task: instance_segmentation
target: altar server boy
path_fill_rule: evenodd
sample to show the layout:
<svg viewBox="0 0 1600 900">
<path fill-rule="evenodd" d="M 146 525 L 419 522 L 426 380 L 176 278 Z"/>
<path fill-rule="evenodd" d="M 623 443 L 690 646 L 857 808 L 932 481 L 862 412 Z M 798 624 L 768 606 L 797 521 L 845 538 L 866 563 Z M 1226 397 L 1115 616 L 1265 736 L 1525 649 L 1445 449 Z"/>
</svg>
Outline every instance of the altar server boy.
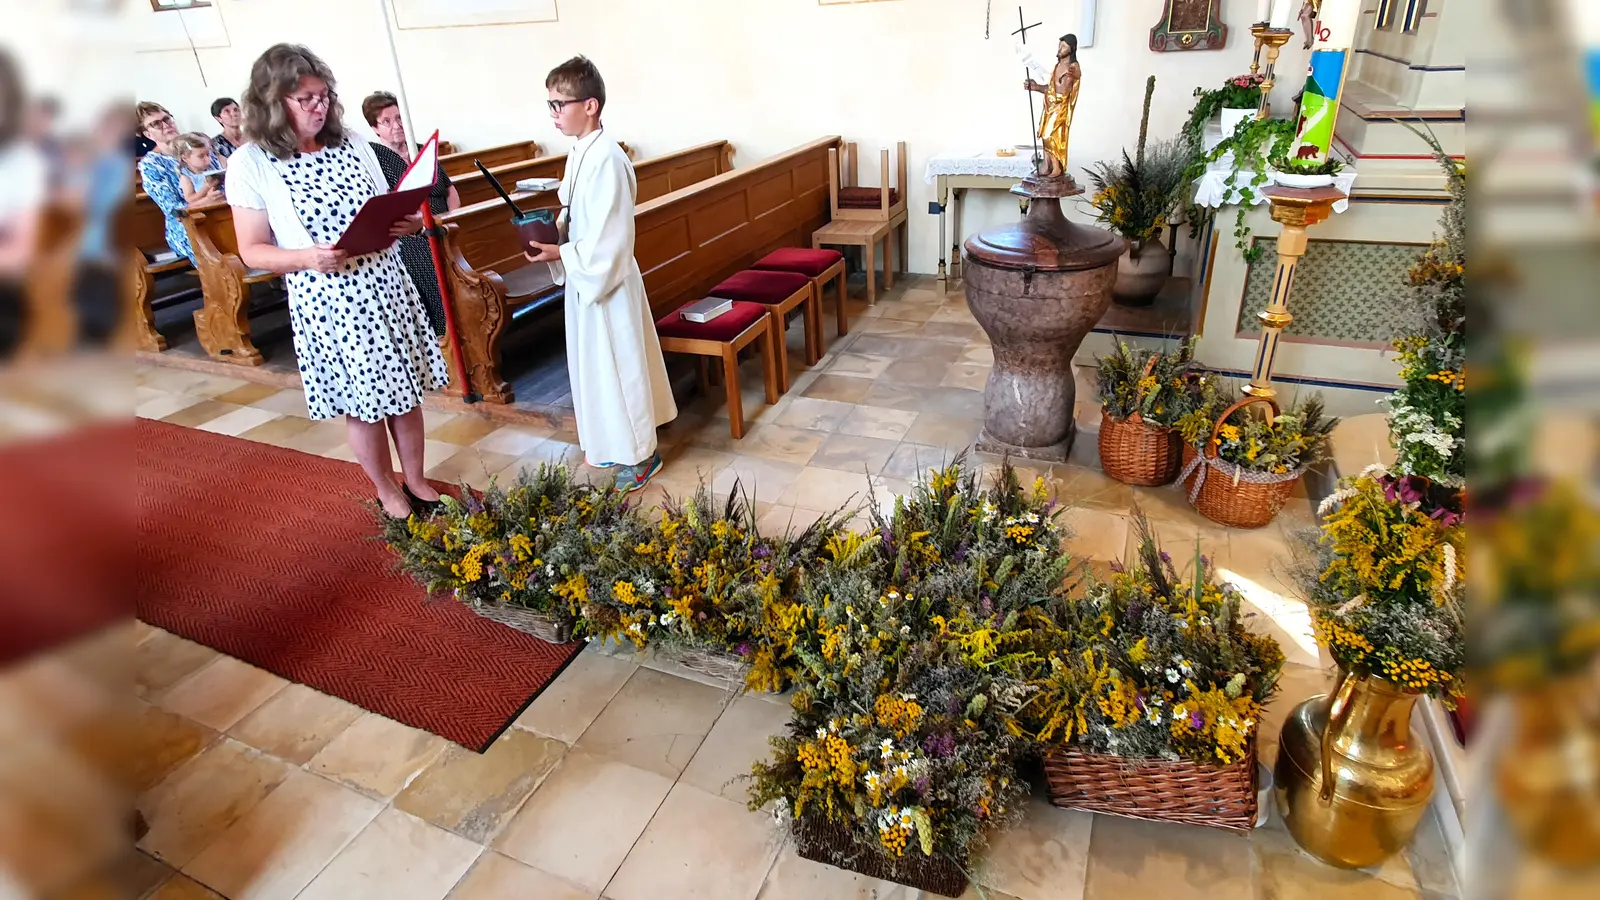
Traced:
<svg viewBox="0 0 1600 900">
<path fill-rule="evenodd" d="M 565 286 L 566 351 L 579 440 L 589 466 L 617 468 L 616 487 L 626 492 L 643 488 L 662 466 L 655 429 L 675 419 L 677 412 L 640 271 L 634 257 L 636 184 L 632 163 L 600 123 L 606 95 L 603 81 L 592 61 L 578 55 L 550 71 L 546 81 L 550 114 L 559 131 L 575 139 L 558 193 L 562 208 L 558 221 L 561 244 L 530 243 L 527 259 L 550 264 L 554 281 Z"/>
</svg>

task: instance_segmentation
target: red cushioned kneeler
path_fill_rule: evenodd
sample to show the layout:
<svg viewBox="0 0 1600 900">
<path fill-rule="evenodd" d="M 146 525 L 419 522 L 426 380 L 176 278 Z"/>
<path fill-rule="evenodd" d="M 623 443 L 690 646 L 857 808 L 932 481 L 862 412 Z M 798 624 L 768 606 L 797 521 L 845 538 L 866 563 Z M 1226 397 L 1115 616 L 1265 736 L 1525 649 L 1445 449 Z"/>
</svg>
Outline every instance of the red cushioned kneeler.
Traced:
<svg viewBox="0 0 1600 900">
<path fill-rule="evenodd" d="M 802 274 L 784 271 L 744 270 L 728 278 L 711 290 L 710 295 L 736 300 L 752 301 L 771 305 L 781 303 L 809 284 L 809 278 Z"/>
<path fill-rule="evenodd" d="M 758 270 L 782 271 L 800 273 L 812 278 L 817 278 L 834 265 L 843 259 L 843 254 L 835 250 L 786 247 L 773 251 L 756 263 L 754 268 Z"/>
<path fill-rule="evenodd" d="M 730 311 L 708 322 L 698 323 L 682 319 L 676 310 L 656 322 L 657 331 L 660 336 L 726 342 L 730 341 L 768 313 L 764 305 L 756 302 L 736 301 Z"/>
</svg>

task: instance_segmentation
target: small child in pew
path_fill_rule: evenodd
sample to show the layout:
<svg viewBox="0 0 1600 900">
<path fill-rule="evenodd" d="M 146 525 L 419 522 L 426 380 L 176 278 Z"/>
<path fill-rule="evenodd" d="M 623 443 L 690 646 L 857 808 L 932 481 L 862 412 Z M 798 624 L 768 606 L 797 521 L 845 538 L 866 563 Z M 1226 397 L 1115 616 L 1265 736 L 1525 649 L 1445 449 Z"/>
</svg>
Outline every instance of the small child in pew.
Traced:
<svg viewBox="0 0 1600 900">
<path fill-rule="evenodd" d="M 579 442 L 591 467 L 618 468 L 614 486 L 625 493 L 643 488 L 662 467 L 655 430 L 676 418 L 677 411 L 641 273 L 634 257 L 636 182 L 633 166 L 617 142 L 606 134 L 600 118 L 606 101 L 605 86 L 593 62 L 579 55 L 550 71 L 546 81 L 550 116 L 561 133 L 577 139 L 569 155 L 559 192 L 558 244 L 531 242 L 525 256 L 530 262 L 549 262 L 554 282 L 565 286 L 566 353 Z"/>
<path fill-rule="evenodd" d="M 171 145 L 173 151 L 182 164 L 183 169 L 180 173 L 179 184 L 186 203 L 191 205 L 223 199 L 224 191 L 221 177 L 224 165 L 223 161 L 215 155 L 210 139 L 199 133 L 186 133 L 174 138 Z"/>
</svg>

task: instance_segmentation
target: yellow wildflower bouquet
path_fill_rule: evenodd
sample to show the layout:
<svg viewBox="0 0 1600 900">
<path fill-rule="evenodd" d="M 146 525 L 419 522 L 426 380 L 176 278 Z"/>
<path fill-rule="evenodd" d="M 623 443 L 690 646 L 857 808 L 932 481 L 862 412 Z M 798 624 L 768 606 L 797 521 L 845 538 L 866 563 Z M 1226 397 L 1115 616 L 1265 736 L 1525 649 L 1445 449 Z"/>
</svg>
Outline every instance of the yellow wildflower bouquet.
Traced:
<svg viewBox="0 0 1600 900">
<path fill-rule="evenodd" d="M 1275 640 L 1247 629 L 1238 591 L 1231 585 L 1217 582 L 1214 566 L 1197 551 L 1187 581 L 1179 574 L 1170 556 L 1159 548 L 1143 516 L 1138 517 L 1139 555 L 1131 565 L 1116 565 L 1110 579 L 1092 579 L 1085 596 L 1064 601 L 1053 610 L 1053 624 L 1035 629 L 1040 645 L 1029 681 L 1036 690 L 1018 712 L 1018 722 L 1030 737 L 1046 744 L 1073 744 L 1089 752 L 1136 758 L 1184 759 L 1203 764 L 1228 765 L 1244 757 L 1256 735 L 1263 706 L 1274 691 L 1285 659 Z"/>
<path fill-rule="evenodd" d="M 1125 421 L 1136 414 L 1143 423 L 1168 428 L 1204 403 L 1215 412 L 1223 406 L 1214 385 L 1215 376 L 1200 372 L 1195 368 L 1193 354 L 1195 340 L 1192 336 L 1184 339 L 1170 351 L 1134 350 L 1119 339 L 1115 352 L 1097 359 L 1097 382 L 1099 399 L 1105 411 L 1116 421 Z"/>
<path fill-rule="evenodd" d="M 1340 665 L 1351 674 L 1386 679 L 1405 689 L 1442 699 L 1449 706 L 1464 693 L 1463 670 L 1465 663 L 1464 630 L 1461 602 L 1464 579 L 1464 534 L 1459 515 L 1431 503 L 1422 479 L 1394 476 L 1378 465 L 1355 477 L 1342 479 L 1339 489 L 1325 500 L 1319 510 L 1325 521 L 1321 529 L 1302 536 L 1297 576 L 1311 609 L 1314 635 Z"/>
<path fill-rule="evenodd" d="M 1217 430 L 1218 458 L 1245 470 L 1280 475 L 1290 475 L 1302 472 L 1326 455 L 1329 436 L 1340 419 L 1326 415 L 1321 395 L 1312 396 L 1269 420 L 1246 407 L 1232 412 Z M 1209 440 L 1219 412 L 1209 406 L 1185 414 L 1176 425 L 1186 443 L 1202 451 Z"/>
<path fill-rule="evenodd" d="M 506 606 L 538 612 L 552 620 L 563 638 L 571 634 L 578 623 L 581 604 L 573 601 L 582 593 L 583 573 L 596 548 L 610 531 L 628 527 L 632 517 L 621 494 L 575 481 L 565 466 L 542 464 L 534 471 L 523 469 L 510 489 L 493 482 L 480 494 L 463 485 L 460 499 L 445 494 L 442 509 L 429 520 L 414 516 L 402 521 L 384 517 L 383 537 L 401 561 L 400 566 L 430 593 L 448 593 L 477 610 Z"/>
</svg>

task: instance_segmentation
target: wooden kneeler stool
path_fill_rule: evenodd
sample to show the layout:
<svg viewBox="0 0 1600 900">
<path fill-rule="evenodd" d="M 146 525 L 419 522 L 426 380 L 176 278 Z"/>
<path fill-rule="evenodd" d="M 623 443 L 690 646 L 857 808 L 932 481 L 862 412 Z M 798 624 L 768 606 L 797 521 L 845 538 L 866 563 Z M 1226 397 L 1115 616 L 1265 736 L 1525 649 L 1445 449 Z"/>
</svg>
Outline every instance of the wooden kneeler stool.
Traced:
<svg viewBox="0 0 1600 900">
<path fill-rule="evenodd" d="M 846 268 L 843 254 L 836 250 L 786 247 L 774 251 L 761 259 L 752 267 L 758 270 L 791 272 L 804 275 L 812 281 L 820 310 L 824 292 L 829 281 L 836 281 L 837 307 L 836 312 L 839 337 L 848 334 L 849 319 L 846 301 Z M 818 338 L 822 336 L 819 328 Z"/>
<path fill-rule="evenodd" d="M 738 357 L 741 350 L 760 340 L 763 363 L 765 395 L 768 405 L 778 404 L 781 393 L 778 386 L 776 342 L 767 306 L 752 302 L 734 302 L 732 310 L 709 322 L 697 323 L 682 319 L 675 310 L 655 323 L 663 352 L 697 355 L 699 386 L 708 396 L 712 378 L 711 359 L 721 358 L 721 378 L 725 390 L 732 436 L 735 440 L 742 439 L 745 429 L 738 369 Z"/>
<path fill-rule="evenodd" d="M 776 349 L 779 390 L 786 393 L 790 387 L 786 333 L 788 314 L 799 308 L 802 312 L 807 366 L 816 365 L 820 360 L 820 308 L 815 289 L 810 278 L 799 273 L 757 270 L 740 271 L 710 290 L 710 296 L 762 304 L 769 312 Z"/>
</svg>

